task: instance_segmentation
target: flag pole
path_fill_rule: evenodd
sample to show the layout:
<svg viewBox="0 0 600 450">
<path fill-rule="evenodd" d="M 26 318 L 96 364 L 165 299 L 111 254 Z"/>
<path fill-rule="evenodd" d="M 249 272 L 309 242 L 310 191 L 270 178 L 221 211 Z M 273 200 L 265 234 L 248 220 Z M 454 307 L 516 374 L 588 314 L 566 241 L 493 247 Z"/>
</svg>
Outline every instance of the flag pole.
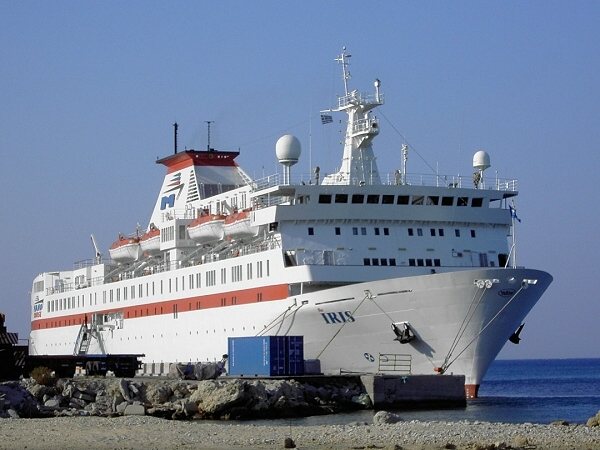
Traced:
<svg viewBox="0 0 600 450">
<path fill-rule="evenodd" d="M 312 178 L 312 111 L 309 111 L 309 170 L 308 172 L 310 181 Z"/>
</svg>

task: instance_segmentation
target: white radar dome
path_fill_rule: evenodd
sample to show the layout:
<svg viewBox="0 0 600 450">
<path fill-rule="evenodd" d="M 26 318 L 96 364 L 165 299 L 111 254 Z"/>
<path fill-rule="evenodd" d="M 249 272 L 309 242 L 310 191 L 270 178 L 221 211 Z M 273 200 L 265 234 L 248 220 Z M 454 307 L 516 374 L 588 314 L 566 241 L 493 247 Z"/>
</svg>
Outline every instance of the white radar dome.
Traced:
<svg viewBox="0 0 600 450">
<path fill-rule="evenodd" d="M 284 165 L 290 166 L 295 164 L 298 162 L 301 152 L 301 145 L 299 140 L 295 136 L 288 134 L 279 138 L 276 144 L 276 155 L 280 163 Z"/>
<path fill-rule="evenodd" d="M 475 153 L 473 157 L 473 168 L 481 171 L 485 170 L 491 166 L 489 154 L 485 150 L 480 150 Z"/>
</svg>

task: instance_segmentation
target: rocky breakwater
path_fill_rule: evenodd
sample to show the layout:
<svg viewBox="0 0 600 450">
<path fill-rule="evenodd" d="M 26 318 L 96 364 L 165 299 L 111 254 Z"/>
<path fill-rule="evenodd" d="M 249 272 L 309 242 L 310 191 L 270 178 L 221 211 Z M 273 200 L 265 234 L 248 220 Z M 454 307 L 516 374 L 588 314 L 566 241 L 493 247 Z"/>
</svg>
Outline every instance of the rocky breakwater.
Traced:
<svg viewBox="0 0 600 450">
<path fill-rule="evenodd" d="M 222 379 L 198 381 L 164 379 L 82 378 L 60 379 L 49 385 L 40 384 L 32 379 L 0 383 L 0 417 L 102 416 L 107 417 L 123 415 L 147 415 L 172 419 L 244 419 L 294 417 L 334 413 L 371 407 L 371 401 L 358 379 L 350 378 L 343 382 L 315 384 L 288 379 Z"/>
</svg>

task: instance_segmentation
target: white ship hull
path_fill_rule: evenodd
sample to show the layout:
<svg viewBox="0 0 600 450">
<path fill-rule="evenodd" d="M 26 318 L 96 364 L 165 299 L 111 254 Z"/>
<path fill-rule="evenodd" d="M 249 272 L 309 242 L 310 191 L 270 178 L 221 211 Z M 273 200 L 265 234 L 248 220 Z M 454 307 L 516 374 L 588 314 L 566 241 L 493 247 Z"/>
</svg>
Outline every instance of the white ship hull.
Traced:
<svg viewBox="0 0 600 450">
<path fill-rule="evenodd" d="M 305 359 L 320 359 L 323 373 L 386 373 L 379 365 L 379 354 L 410 355 L 410 374 L 431 374 L 445 363 L 450 363 L 445 371 L 465 375 L 467 386 L 478 386 L 489 365 L 551 282 L 551 276 L 544 272 L 526 269 L 477 269 L 456 272 L 398 278 L 350 285 L 272 301 L 179 312 L 126 319 L 102 330 L 102 348 L 97 340 L 92 341 L 89 353 L 144 353 L 148 372 L 167 372 L 169 363 L 219 360 L 227 350 L 227 336 L 268 335 L 303 335 L 305 344 Z M 38 354 L 67 354 L 72 351 L 79 325 L 31 332 L 32 350 Z M 417 339 L 403 345 L 396 339 L 390 324 L 408 322 Z M 479 288 L 475 280 L 496 280 L 491 289 Z M 535 284 L 523 284 L 523 280 L 535 280 Z"/>
<path fill-rule="evenodd" d="M 380 175 L 371 141 L 379 134 L 379 123 L 373 111 L 385 102 L 377 79 L 374 95 L 346 89 L 331 112 L 344 112 L 348 117 L 340 170 L 321 179 L 318 166 L 308 182 L 292 183 L 291 168 L 301 155 L 300 140 L 288 134 L 277 141 L 275 154 L 285 170 L 282 182 L 277 175 L 254 181 L 234 162 L 240 152 L 186 149 L 156 161 L 167 168 L 147 229 L 161 232 L 154 257 L 139 261 L 139 246 L 117 246 L 128 238 L 120 237 L 110 255 L 121 264 L 103 263 L 97 250 L 94 264 L 79 264 L 72 270 L 43 272 L 34 279 L 31 297 L 32 313 L 31 354 L 113 353 L 144 354 L 145 373 L 167 373 L 169 363 L 219 360 L 227 352 L 228 336 L 303 335 L 306 359 L 319 359 L 323 373 L 464 373 L 469 396 L 475 396 L 485 372 L 510 336 L 516 342 L 523 319 L 553 279 L 543 271 L 517 268 L 515 233 L 517 182 L 510 179 L 486 179 L 484 172 L 492 164 L 486 151 L 478 151 L 473 158 L 473 177 L 421 176 L 411 179 L 406 169 L 408 146 L 403 146 L 403 168 L 385 177 Z M 76 345 L 78 335 L 94 336 L 89 346 Z M 347 54 L 344 50 L 338 59 L 347 81 Z"/>
</svg>

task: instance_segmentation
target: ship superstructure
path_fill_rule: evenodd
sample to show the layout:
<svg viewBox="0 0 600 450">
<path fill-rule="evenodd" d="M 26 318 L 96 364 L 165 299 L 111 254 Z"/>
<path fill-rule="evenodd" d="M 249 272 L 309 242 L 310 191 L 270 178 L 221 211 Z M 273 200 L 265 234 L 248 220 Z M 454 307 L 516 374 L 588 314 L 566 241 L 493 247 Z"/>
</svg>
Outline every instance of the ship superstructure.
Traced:
<svg viewBox="0 0 600 450">
<path fill-rule="evenodd" d="M 306 358 L 319 359 L 323 373 L 363 372 L 368 373 L 461 373 L 466 375 L 467 393 L 474 397 L 487 368 L 553 279 L 545 272 L 515 266 L 512 236 L 514 216 L 511 202 L 517 194 L 516 181 L 483 176 L 490 163 L 487 152 L 475 153 L 473 177 L 410 176 L 404 168 L 388 175 L 379 172 L 371 143 L 380 130 L 373 110 L 384 103 L 378 79 L 372 95 L 348 89 L 347 52 L 338 57 L 343 69 L 345 92 L 331 112 L 345 112 L 348 117 L 342 162 L 338 171 L 320 179 L 320 174 L 296 181 L 290 170 L 301 155 L 299 140 L 287 134 L 278 141 L 276 152 L 284 173 L 253 181 L 235 162 L 238 152 L 182 150 L 159 160 L 167 171 L 146 231 L 120 237 L 110 248 L 111 261 L 96 259 L 71 270 L 41 273 L 33 281 L 31 354 L 58 354 L 85 352 L 145 354 L 146 373 L 167 373 L 169 363 L 220 360 L 227 347 L 227 336 L 303 335 Z"/>
</svg>

